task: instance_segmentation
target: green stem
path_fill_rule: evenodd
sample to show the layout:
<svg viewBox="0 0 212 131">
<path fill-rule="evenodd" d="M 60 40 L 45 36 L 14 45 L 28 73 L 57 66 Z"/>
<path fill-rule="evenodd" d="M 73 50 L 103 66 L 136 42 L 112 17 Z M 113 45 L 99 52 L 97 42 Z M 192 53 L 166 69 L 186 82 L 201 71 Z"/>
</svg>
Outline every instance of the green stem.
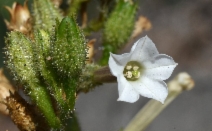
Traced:
<svg viewBox="0 0 212 131">
<path fill-rule="evenodd" d="M 128 125 L 125 129 L 124 131 L 143 131 L 163 110 L 164 109 L 182 92 L 171 92 L 167 98 L 167 99 L 163 106 L 160 102 L 154 100 L 150 100 L 136 115 L 133 119 Z"/>
</svg>

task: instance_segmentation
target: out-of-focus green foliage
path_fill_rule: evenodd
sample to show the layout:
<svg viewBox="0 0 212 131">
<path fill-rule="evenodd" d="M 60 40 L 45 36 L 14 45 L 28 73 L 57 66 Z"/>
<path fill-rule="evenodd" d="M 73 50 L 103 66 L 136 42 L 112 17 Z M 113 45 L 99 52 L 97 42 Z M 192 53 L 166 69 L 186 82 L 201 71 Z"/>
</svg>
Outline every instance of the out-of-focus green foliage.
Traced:
<svg viewBox="0 0 212 131">
<path fill-rule="evenodd" d="M 102 58 L 100 62 L 102 65 L 106 65 L 108 62 L 109 56 L 110 56 L 109 52 L 113 52 L 114 53 L 121 47 L 125 45 L 131 34 L 133 30 L 135 21 L 135 17 L 137 6 L 137 4 L 122 0 L 118 0 L 118 1 L 114 9 L 105 23 L 105 25 L 103 33 L 103 41 L 104 49 Z"/>
<path fill-rule="evenodd" d="M 61 20 L 63 16 L 62 15 L 62 14 L 58 8 L 56 8 L 50 0 L 33 0 L 33 17 L 34 27 L 35 31 L 37 29 L 41 29 L 51 32 L 52 28 L 52 26 L 56 24 L 55 21 L 55 19 L 57 19 Z"/>
</svg>

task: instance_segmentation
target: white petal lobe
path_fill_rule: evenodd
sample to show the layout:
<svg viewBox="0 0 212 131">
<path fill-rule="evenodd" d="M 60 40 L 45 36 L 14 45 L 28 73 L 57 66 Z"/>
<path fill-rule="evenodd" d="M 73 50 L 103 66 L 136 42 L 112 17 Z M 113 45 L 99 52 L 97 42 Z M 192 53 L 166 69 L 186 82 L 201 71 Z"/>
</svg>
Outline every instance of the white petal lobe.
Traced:
<svg viewBox="0 0 212 131">
<path fill-rule="evenodd" d="M 118 60 L 114 59 L 117 58 L 113 56 L 117 56 L 119 55 L 115 55 L 111 53 L 109 58 L 109 62 L 108 62 L 110 69 L 111 73 L 115 76 L 119 76 L 117 75 L 122 74 L 124 67 L 124 65 L 120 64 Z"/>
<path fill-rule="evenodd" d="M 123 76 L 119 76 L 121 77 L 118 77 L 118 86 L 119 96 L 118 101 L 123 101 L 127 102 L 132 103 L 136 102 L 139 98 L 139 94 L 138 93 L 130 84 Z"/>
<path fill-rule="evenodd" d="M 164 103 L 164 101 L 166 98 L 168 94 L 168 90 L 166 85 L 165 82 L 161 81 L 153 80 L 146 77 L 142 77 L 142 78 L 138 80 L 140 81 L 132 82 L 131 81 L 131 85 L 135 88 L 135 90 L 139 92 L 139 94 L 145 97 L 152 98 L 161 102 L 162 103 Z"/>
<path fill-rule="evenodd" d="M 174 69 L 177 65 L 171 57 L 163 54 L 162 54 L 160 55 L 159 55 L 153 58 L 153 60 L 149 61 L 147 61 L 143 62 L 143 66 L 144 65 L 146 70 L 145 71 L 143 75 L 145 75 L 147 77 L 154 79 L 160 80 L 164 80 L 168 79 L 171 75 Z"/>
<path fill-rule="evenodd" d="M 155 56 L 159 54 L 159 51 L 158 53 L 157 49 L 151 39 L 150 40 L 147 36 L 145 37 L 144 37 L 138 40 L 133 46 L 131 50 L 132 56 L 131 55 L 131 60 L 141 62 L 147 59 L 150 59 Z"/>
</svg>

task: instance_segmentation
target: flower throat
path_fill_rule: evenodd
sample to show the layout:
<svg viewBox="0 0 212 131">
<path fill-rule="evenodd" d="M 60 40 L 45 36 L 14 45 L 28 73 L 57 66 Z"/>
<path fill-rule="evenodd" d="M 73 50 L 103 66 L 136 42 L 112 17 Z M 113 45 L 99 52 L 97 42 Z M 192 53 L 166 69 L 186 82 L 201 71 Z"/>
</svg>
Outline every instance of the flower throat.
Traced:
<svg viewBox="0 0 212 131">
<path fill-rule="evenodd" d="M 133 61 L 131 61 L 127 63 L 124 69 L 123 73 L 125 78 L 129 81 L 134 81 L 138 80 L 143 72 L 144 68 L 139 62 Z"/>
</svg>

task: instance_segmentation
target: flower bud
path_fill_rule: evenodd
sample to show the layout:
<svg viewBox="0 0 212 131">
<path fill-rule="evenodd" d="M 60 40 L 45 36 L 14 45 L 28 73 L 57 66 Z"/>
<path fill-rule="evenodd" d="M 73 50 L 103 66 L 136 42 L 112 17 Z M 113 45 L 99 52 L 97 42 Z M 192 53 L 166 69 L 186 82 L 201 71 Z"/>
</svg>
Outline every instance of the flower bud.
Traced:
<svg viewBox="0 0 212 131">
<path fill-rule="evenodd" d="M 137 7 L 137 5 L 133 3 L 131 2 L 133 1 L 118 0 L 114 10 L 113 10 L 105 24 L 105 28 L 103 34 L 103 42 L 105 49 L 103 53 L 103 58 L 101 64 L 105 65 L 108 60 L 109 56 L 109 52 L 115 52 L 121 47 L 125 44 L 130 37 L 133 30 L 134 25 L 135 21 L 135 15 Z"/>
<path fill-rule="evenodd" d="M 57 7 L 55 7 L 53 3 L 49 0 L 34 0 L 33 7 L 33 13 L 34 25 L 35 23 L 34 29 L 43 29 L 43 30 L 51 32 L 53 24 L 54 26 L 55 24 L 55 20 L 57 17 L 60 21 L 62 19 L 62 15 Z"/>
<path fill-rule="evenodd" d="M 50 37 L 47 32 L 46 32 L 42 30 L 38 30 L 35 34 L 35 41 L 34 45 L 36 46 L 35 51 L 38 59 L 37 60 L 35 64 L 36 64 L 37 71 L 38 70 L 47 86 L 48 89 L 56 102 L 55 106 L 58 111 L 58 112 L 60 115 L 60 116 L 65 114 L 65 115 L 70 113 L 70 109 L 67 104 L 66 101 L 66 97 L 63 89 L 61 85 L 60 81 L 58 81 L 58 77 L 55 72 L 55 71 L 52 67 L 51 63 L 50 62 L 52 61 L 51 57 L 49 53 L 50 49 Z"/>
<path fill-rule="evenodd" d="M 19 32 L 14 31 L 9 33 L 8 32 L 8 36 L 6 39 L 6 52 L 5 52 L 7 59 L 6 64 L 12 73 L 12 74 L 14 77 L 14 79 L 20 81 L 22 84 L 27 83 L 28 83 L 27 81 L 29 80 L 34 83 L 39 81 L 38 80 L 36 77 L 36 71 L 32 68 L 34 68 L 33 57 L 32 42 L 26 36 Z"/>
<path fill-rule="evenodd" d="M 116 5 L 115 8 L 110 15 L 105 25 L 104 36 L 103 40 L 104 44 L 110 44 L 115 47 L 119 47 L 125 44 L 126 42 L 129 38 L 133 30 L 134 25 L 135 21 L 135 15 L 137 7 L 137 5 L 133 3 L 126 1 L 126 2 L 123 0 L 119 0 Z"/>
<path fill-rule="evenodd" d="M 33 44 L 31 40 L 26 37 L 26 36 L 19 32 L 9 32 L 7 39 L 6 37 L 6 50 L 7 59 L 6 63 L 11 72 L 14 77 L 14 79 L 20 82 L 24 87 L 31 99 L 33 100 L 45 117 L 49 125 L 54 128 L 58 128 L 60 126 L 60 122 L 56 116 L 51 102 L 50 95 L 47 91 L 45 87 L 43 87 L 39 79 L 39 77 L 36 69 L 34 63 L 36 60 L 36 56 L 34 56 L 33 48 L 32 46 Z"/>
<path fill-rule="evenodd" d="M 52 59 L 53 63 L 52 63 L 56 68 L 58 71 L 60 75 L 60 77 L 59 81 L 61 81 L 63 87 L 66 95 L 66 99 L 70 109 L 73 109 L 75 104 L 76 94 L 76 89 L 78 85 L 79 79 L 80 76 L 83 68 L 84 68 L 86 59 L 87 51 L 87 47 L 84 36 L 81 31 L 77 25 L 73 16 L 69 17 L 65 17 L 57 26 L 56 24 L 55 35 L 55 39 L 52 43 L 51 48 L 52 46 L 51 53 Z"/>
<path fill-rule="evenodd" d="M 84 35 L 77 25 L 73 16 L 69 17 L 65 17 L 61 22 L 56 28 L 56 33 L 55 35 L 56 39 L 52 46 L 53 47 L 51 52 L 53 59 L 53 64 L 58 70 L 60 72 L 64 75 L 67 76 L 74 78 L 78 78 L 81 73 L 82 70 L 85 65 L 86 58 L 87 52 L 87 48 Z"/>
</svg>

